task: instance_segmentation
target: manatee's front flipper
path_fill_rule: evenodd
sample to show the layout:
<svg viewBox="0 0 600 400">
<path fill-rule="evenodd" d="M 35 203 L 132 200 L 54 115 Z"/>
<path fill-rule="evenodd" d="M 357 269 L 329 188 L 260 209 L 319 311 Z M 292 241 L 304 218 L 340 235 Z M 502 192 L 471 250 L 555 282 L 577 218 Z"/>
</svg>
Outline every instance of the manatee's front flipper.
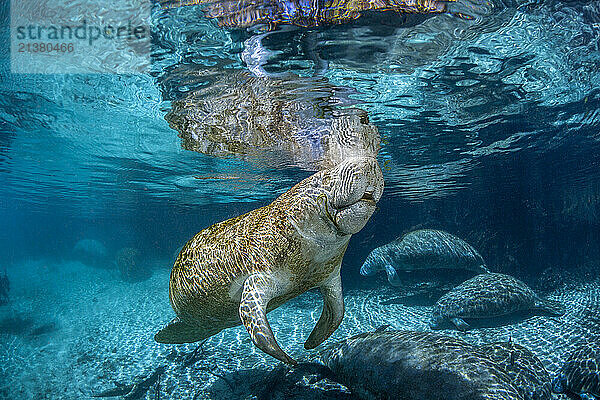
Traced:
<svg viewBox="0 0 600 400">
<path fill-rule="evenodd" d="M 386 266 L 385 264 L 385 269 L 389 283 L 394 286 L 400 286 L 402 285 L 399 277 L 398 276 L 396 271 L 391 265 L 387 264 Z"/>
<path fill-rule="evenodd" d="M 465 322 L 462 318 L 456 317 L 452 318 L 450 318 L 450 321 L 461 331 L 466 331 L 470 329 L 471 328 L 469 324 Z"/>
<path fill-rule="evenodd" d="M 283 294 L 285 286 L 264 274 L 253 274 L 246 279 L 244 283 L 239 308 L 239 315 L 242 322 L 250 335 L 253 342 L 256 346 L 264 352 L 288 364 L 295 365 L 298 363 L 281 349 L 277 342 L 271 329 L 266 316 L 268 303 L 273 298 Z"/>
<path fill-rule="evenodd" d="M 304 345 L 305 349 L 313 349 L 325 341 L 338 327 L 341 323 L 344 315 L 344 307 L 340 274 L 339 273 L 320 286 L 320 290 L 324 299 L 323 309 L 320 317 L 316 325 Z"/>
</svg>

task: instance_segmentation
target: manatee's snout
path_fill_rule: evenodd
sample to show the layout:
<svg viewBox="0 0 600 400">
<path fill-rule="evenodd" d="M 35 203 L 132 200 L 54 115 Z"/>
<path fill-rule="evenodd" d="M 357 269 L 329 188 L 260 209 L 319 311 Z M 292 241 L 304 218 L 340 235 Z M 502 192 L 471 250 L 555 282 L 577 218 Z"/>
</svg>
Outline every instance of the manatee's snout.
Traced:
<svg viewBox="0 0 600 400">
<path fill-rule="evenodd" d="M 333 183 L 331 198 L 331 204 L 334 210 L 333 217 L 340 232 L 344 234 L 354 234 L 362 229 L 376 209 L 376 204 L 381 197 L 383 190 L 383 174 L 375 158 L 366 157 L 347 160 L 332 170 L 331 176 Z"/>
<path fill-rule="evenodd" d="M 341 209 L 356 203 L 361 200 L 368 201 L 376 203 L 381 197 L 383 190 L 383 177 L 382 172 L 375 158 L 367 157 L 360 157 L 346 160 L 332 170 L 331 176 L 334 183 L 332 190 L 331 202 L 334 208 Z"/>
</svg>

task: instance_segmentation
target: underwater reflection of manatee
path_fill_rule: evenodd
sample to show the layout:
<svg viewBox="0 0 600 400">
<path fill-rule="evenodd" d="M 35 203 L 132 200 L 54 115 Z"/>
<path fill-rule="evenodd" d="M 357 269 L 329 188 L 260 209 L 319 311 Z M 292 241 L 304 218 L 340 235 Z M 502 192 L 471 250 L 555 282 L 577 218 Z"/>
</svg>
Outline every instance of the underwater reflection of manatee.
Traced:
<svg viewBox="0 0 600 400">
<path fill-rule="evenodd" d="M 226 0 L 160 0 L 159 3 L 164 7 L 177 7 L 202 4 L 205 17 L 216 19 L 220 26 L 232 28 L 246 28 L 257 25 L 264 26 L 271 31 L 281 25 L 293 25 L 301 27 L 329 26 L 347 23 L 359 19 L 366 14 L 390 12 L 398 15 L 423 14 L 421 15 L 455 12 L 454 1 L 430 0 L 382 0 L 357 2 L 350 0 L 339 0 L 323 2 L 299 2 L 283 0 L 258 0 L 248 1 Z M 458 4 L 467 2 L 456 2 Z"/>
<path fill-rule="evenodd" d="M 258 162 L 269 167 L 298 166 L 310 170 L 318 170 L 336 165 L 348 157 L 376 156 L 380 145 L 380 138 L 377 128 L 369 123 L 367 115 L 364 111 L 354 108 L 341 109 L 340 105 L 352 105 L 345 89 L 333 86 L 324 79 L 293 77 L 282 79 L 256 78 L 245 72 L 199 70 L 194 72 L 183 68 L 171 71 L 163 80 L 166 95 L 170 84 L 179 81 L 196 88 L 172 102 L 172 108 L 165 117 L 171 127 L 178 132 L 185 149 L 217 157 L 237 157 Z"/>
</svg>

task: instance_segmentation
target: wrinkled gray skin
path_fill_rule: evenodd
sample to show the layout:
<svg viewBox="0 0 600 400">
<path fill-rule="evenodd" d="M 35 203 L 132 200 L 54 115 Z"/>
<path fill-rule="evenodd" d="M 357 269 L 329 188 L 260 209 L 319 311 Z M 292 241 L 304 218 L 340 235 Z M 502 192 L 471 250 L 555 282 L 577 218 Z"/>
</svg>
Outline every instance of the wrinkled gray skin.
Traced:
<svg viewBox="0 0 600 400">
<path fill-rule="evenodd" d="M 440 230 L 424 229 L 410 232 L 388 244 L 374 249 L 367 258 L 360 271 L 361 275 L 368 276 L 372 275 L 379 271 L 385 271 L 389 282 L 394 286 L 400 286 L 401 282 L 396 271 L 410 271 L 428 269 L 462 269 L 474 271 L 480 273 L 488 271 L 481 255 L 469 244 L 463 240 L 449 233 Z"/>
<path fill-rule="evenodd" d="M 479 350 L 494 362 L 494 365 L 510 377 L 512 384 L 519 390 L 526 400 L 550 400 L 553 398 L 551 392 L 551 383 L 549 374 L 539 358 L 528 349 L 511 341 L 512 342 L 500 342 L 479 346 Z"/>
<path fill-rule="evenodd" d="M 478 275 L 464 282 L 441 297 L 434 306 L 430 323 L 431 329 L 443 329 L 444 322 L 449 321 L 459 329 L 465 331 L 472 327 L 463 319 L 471 319 L 490 318 L 509 315 L 523 311 L 539 311 L 557 316 L 564 313 L 563 306 L 557 302 L 541 298 L 523 282 L 508 275 L 496 273 L 487 273 Z"/>
<path fill-rule="evenodd" d="M 600 399 L 600 339 L 596 338 L 582 342 L 570 355 L 553 382 L 553 391 L 556 393 L 562 393 L 579 396 L 582 400 L 594 400 Z"/>
<path fill-rule="evenodd" d="M 333 372 L 337 379 L 361 399 L 392 399 L 415 400 L 432 399 L 455 400 L 525 400 L 523 396 L 511 382 L 510 377 L 474 346 L 458 339 L 431 332 L 401 331 L 378 331 L 371 333 L 365 333 L 352 337 L 321 352 L 321 359 Z"/>
</svg>

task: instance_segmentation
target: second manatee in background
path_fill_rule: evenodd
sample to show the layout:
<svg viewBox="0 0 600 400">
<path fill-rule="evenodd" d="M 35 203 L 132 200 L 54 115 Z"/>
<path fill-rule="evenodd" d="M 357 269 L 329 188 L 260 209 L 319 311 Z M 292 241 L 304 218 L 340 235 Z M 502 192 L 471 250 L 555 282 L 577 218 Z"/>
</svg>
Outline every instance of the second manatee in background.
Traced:
<svg viewBox="0 0 600 400">
<path fill-rule="evenodd" d="M 497 273 L 488 273 L 478 275 L 464 282 L 441 297 L 434 306 L 430 323 L 431 329 L 443 329 L 444 323 L 449 321 L 458 329 L 464 331 L 472 328 L 464 319 L 476 320 L 507 316 L 526 311 L 530 311 L 558 316 L 565 314 L 564 306 L 556 301 L 539 297 L 536 293 L 523 282 L 511 276 Z"/>
<path fill-rule="evenodd" d="M 386 272 L 388 280 L 393 286 L 401 286 L 401 281 L 396 271 L 411 271 L 429 269 L 461 269 L 474 271 L 479 273 L 488 272 L 482 257 L 472 246 L 463 240 L 445 231 L 428 229 L 411 231 L 386 245 L 374 249 L 369 255 L 360 270 L 361 275 L 367 276 L 383 270 Z"/>
</svg>

